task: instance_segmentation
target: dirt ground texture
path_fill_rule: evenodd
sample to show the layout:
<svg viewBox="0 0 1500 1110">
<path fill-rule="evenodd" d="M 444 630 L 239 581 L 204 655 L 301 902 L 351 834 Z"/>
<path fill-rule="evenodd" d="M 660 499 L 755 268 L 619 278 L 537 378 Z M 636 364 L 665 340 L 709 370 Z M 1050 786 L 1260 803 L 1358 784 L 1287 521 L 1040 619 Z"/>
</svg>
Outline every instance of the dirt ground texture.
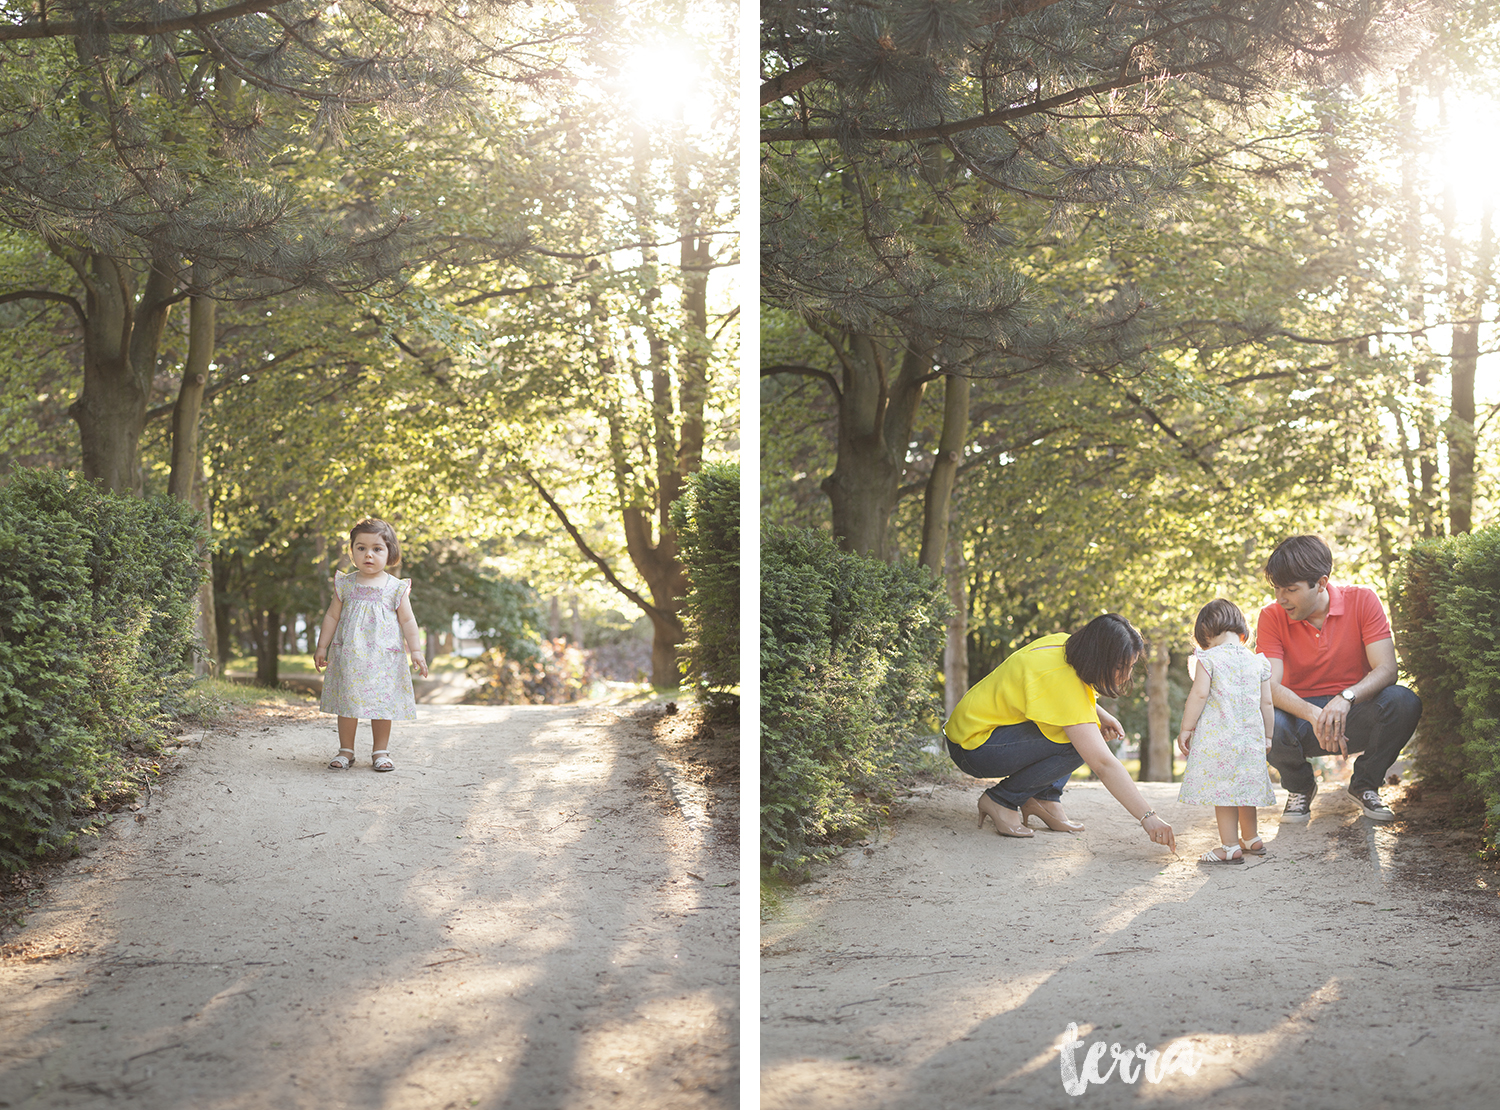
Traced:
<svg viewBox="0 0 1500 1110">
<path fill-rule="evenodd" d="M 344 773 L 325 768 L 337 745 L 330 718 L 295 710 L 194 740 L 179 758 L 180 768 L 138 813 L 121 815 L 97 849 L 52 874 L 21 929 L 6 936 L 0 966 L 0 1107 L 301 1108 L 710 1108 L 734 1105 L 738 1082 L 738 941 L 737 786 L 715 747 L 735 744 L 654 709 L 419 706 L 417 721 L 395 725 L 392 774 L 371 771 L 367 725 L 359 733 L 360 763 Z"/>
<path fill-rule="evenodd" d="M 1389 827 L 1367 821 L 1344 790 L 1325 785 L 1306 824 L 1279 825 L 1279 810 L 1260 811 L 1268 855 L 1239 865 L 1200 866 L 1195 857 L 1217 843 L 1212 808 L 1178 804 L 1176 784 L 1144 783 L 1141 790 L 1177 832 L 1179 857 L 1151 844 L 1100 784 L 1075 783 L 1064 796 L 1068 813 L 1088 826 L 1080 835 L 1039 831 L 1027 841 L 975 830 L 978 783 L 956 778 L 919 788 L 879 839 L 839 859 L 822 877 L 793 893 L 762 929 L 762 1105 L 769 1110 L 966 1108 L 1154 1105 L 1254 1110 L 1377 1110 L 1426 1104 L 1450 1110 L 1490 1109 L 1500 1082 L 1500 875 L 1474 858 L 1475 834 L 1449 829 L 1441 797 L 1408 800 Z M 1112 1047 L 1187 1053 L 1195 1074 L 1174 1070 L 1152 1082 L 1136 1057 L 1123 1081 Z M 1070 1024 L 1077 1024 L 1074 1064 L 1082 1075 L 1090 1045 L 1104 1041 L 1097 1082 L 1072 1095 L 1064 1087 L 1060 1047 Z"/>
</svg>

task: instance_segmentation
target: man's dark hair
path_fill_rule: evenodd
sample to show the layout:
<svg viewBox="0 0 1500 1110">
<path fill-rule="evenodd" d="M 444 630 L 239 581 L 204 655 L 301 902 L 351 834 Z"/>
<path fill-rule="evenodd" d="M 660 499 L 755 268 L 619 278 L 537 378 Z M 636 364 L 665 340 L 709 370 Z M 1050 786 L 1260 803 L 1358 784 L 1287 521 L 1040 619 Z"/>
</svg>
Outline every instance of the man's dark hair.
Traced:
<svg viewBox="0 0 1500 1110">
<path fill-rule="evenodd" d="M 1289 587 L 1301 580 L 1315 586 L 1322 577 L 1331 575 L 1333 564 L 1331 549 L 1320 537 L 1313 535 L 1300 535 L 1286 538 L 1273 550 L 1265 565 L 1265 576 L 1277 587 Z"/>
<path fill-rule="evenodd" d="M 1243 638 L 1249 638 L 1248 626 L 1241 610 L 1227 599 L 1215 599 L 1201 609 L 1195 622 L 1194 635 L 1195 640 L 1201 648 L 1207 649 L 1212 641 L 1224 632 L 1234 632 Z"/>
<path fill-rule="evenodd" d="M 1121 675 L 1144 654 L 1145 644 L 1142 635 L 1124 618 L 1115 614 L 1104 614 L 1093 619 L 1083 628 L 1069 636 L 1065 646 L 1065 660 L 1083 681 L 1104 697 L 1117 698 L 1129 687 L 1129 675 L 1122 682 Z"/>
</svg>

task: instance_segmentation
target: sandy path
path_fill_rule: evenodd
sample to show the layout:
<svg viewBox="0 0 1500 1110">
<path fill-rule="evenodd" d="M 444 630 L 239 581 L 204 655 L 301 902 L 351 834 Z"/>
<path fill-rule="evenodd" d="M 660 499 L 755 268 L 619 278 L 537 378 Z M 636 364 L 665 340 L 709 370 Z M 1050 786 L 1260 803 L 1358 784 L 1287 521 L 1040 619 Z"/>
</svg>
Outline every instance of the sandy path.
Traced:
<svg viewBox="0 0 1500 1110">
<path fill-rule="evenodd" d="M 837 864 L 762 931 L 762 1098 L 767 1110 L 976 1108 L 1153 1105 L 1282 1110 L 1373 1110 L 1426 1104 L 1446 1110 L 1490 1110 L 1500 1086 L 1500 928 L 1494 884 L 1425 895 L 1412 878 L 1431 852 L 1365 820 L 1342 790 L 1319 794 L 1309 824 L 1279 828 L 1271 810 L 1261 811 L 1270 856 L 1239 866 L 1201 868 L 1190 861 L 1216 842 L 1211 809 L 1177 805 L 1173 784 L 1142 784 L 1142 790 L 1177 831 L 1180 861 L 1149 844 L 1099 784 L 1071 787 L 1067 809 L 1089 827 L 1079 836 L 1041 832 L 1027 842 L 974 831 L 975 784 L 939 785 L 910 805 L 883 839 Z M 1098 1040 L 1159 1050 L 1186 1038 L 1200 1061 L 1196 1074 L 1125 1083 L 1116 1075 L 1074 1097 L 1064 1090 L 1058 1049 L 1070 1022 L 1086 1046 Z"/>
<path fill-rule="evenodd" d="M 468 1108 L 715 1107 L 733 1105 L 737 1084 L 737 863 L 701 822 L 692 828 L 664 799 L 650 730 L 635 710 L 424 706 L 394 737 L 395 774 L 371 772 L 367 731 L 358 737 L 362 764 L 341 774 L 324 768 L 336 745 L 326 721 L 251 726 L 234 738 L 212 736 L 137 820 L 120 820 L 104 845 L 51 882 L 51 896 L 9 948 L 22 956 L 0 964 L 0 1107 L 85 1109 L 129 1103 L 150 1108 Z"/>
</svg>

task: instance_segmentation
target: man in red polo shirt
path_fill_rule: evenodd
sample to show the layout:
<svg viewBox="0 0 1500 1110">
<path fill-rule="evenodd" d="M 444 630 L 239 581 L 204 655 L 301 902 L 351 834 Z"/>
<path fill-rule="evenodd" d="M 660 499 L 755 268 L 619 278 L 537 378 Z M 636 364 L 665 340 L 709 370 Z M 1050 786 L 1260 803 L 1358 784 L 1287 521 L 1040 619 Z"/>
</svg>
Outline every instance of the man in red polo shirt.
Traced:
<svg viewBox="0 0 1500 1110">
<path fill-rule="evenodd" d="M 1318 785 L 1307 758 L 1336 753 L 1362 752 L 1354 764 L 1348 791 L 1359 801 L 1366 817 L 1382 822 L 1394 819 L 1378 793 L 1386 773 L 1414 732 L 1423 707 L 1416 693 L 1396 684 L 1397 666 L 1392 629 L 1376 593 L 1365 587 L 1331 585 L 1332 556 L 1328 545 L 1317 536 L 1305 535 L 1285 539 L 1270 555 L 1264 572 L 1275 588 L 1276 601 L 1260 611 L 1256 649 L 1270 661 L 1275 727 L 1268 762 L 1277 769 L 1289 795 L 1282 820 L 1307 820 Z"/>
</svg>

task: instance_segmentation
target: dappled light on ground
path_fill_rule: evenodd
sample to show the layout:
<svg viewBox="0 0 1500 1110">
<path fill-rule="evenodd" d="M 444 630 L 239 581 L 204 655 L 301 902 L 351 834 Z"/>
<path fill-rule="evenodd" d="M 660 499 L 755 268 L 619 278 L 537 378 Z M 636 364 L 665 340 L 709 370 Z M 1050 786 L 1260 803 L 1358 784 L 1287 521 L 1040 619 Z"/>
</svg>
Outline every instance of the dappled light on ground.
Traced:
<svg viewBox="0 0 1500 1110">
<path fill-rule="evenodd" d="M 1071 1024 L 1085 1045 L 1103 1042 L 1096 1070 L 1108 1080 L 1086 1086 L 1092 1105 L 1152 1104 L 1263 1107 L 1403 1105 L 1427 1096 L 1460 1108 L 1489 1106 L 1498 1065 L 1445 1031 L 1462 1025 L 1492 1039 L 1500 987 L 1500 934 L 1493 914 L 1442 912 L 1383 881 L 1372 866 L 1357 810 L 1341 792 L 1318 799 L 1308 826 L 1282 826 L 1262 812 L 1268 856 L 1242 865 L 1198 866 L 1196 856 L 1216 843 L 1211 809 L 1177 805 L 1173 784 L 1141 784 L 1148 798 L 1177 830 L 1179 857 L 1152 847 L 1099 785 L 1069 789 L 1068 811 L 1089 826 L 1082 835 L 1039 833 L 1028 842 L 975 831 L 970 813 L 974 788 L 943 785 L 899 816 L 871 854 L 848 855 L 787 900 L 787 913 L 763 929 L 763 1104 L 769 1110 L 1027 1106 L 1045 1108 L 1078 1105 L 1065 1086 L 1060 1047 Z M 1170 1049 L 1195 1065 L 1146 1079 L 1142 1060 L 1154 1051 L 1159 1065 Z M 1454 947 L 1449 927 L 1463 929 L 1464 944 Z"/>
<path fill-rule="evenodd" d="M 368 732 L 358 738 L 361 763 L 346 773 L 326 770 L 332 731 L 323 721 L 249 733 L 204 747 L 152 807 L 58 885 L 52 905 L 31 921 L 23 937 L 73 947 L 73 954 L 46 962 L 11 960 L 0 966 L 0 1102 L 75 1110 L 132 1096 L 163 1110 L 244 1110 L 283 1106 L 432 1107 L 724 1106 L 733 1100 L 737 987 L 735 869 L 637 784 L 654 770 L 656 751 L 630 711 L 492 707 L 427 708 L 392 738 L 398 772 L 378 776 L 368 769 Z"/>
</svg>

